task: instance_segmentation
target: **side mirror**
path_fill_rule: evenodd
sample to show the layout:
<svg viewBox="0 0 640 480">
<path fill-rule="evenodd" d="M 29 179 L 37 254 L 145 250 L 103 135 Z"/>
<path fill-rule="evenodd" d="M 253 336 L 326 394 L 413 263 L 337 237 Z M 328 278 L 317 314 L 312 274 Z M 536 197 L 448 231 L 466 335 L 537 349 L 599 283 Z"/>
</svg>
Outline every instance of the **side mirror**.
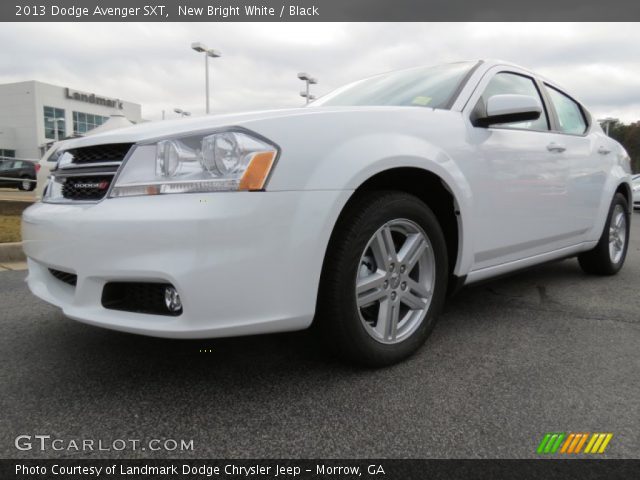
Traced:
<svg viewBox="0 0 640 480">
<path fill-rule="evenodd" d="M 542 107 L 538 98 L 526 95 L 512 94 L 502 94 L 492 96 L 487 100 L 486 113 L 477 117 L 474 122 L 474 126 L 487 127 L 491 125 L 518 122 L 537 120 L 540 116 L 542 112 Z"/>
</svg>

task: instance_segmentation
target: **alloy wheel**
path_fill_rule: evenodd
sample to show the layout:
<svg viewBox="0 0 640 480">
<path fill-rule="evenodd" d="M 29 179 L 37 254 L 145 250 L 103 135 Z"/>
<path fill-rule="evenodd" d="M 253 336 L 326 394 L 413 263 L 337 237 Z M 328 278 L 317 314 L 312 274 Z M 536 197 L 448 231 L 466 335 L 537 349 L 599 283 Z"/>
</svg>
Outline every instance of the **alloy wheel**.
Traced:
<svg viewBox="0 0 640 480">
<path fill-rule="evenodd" d="M 431 242 L 421 227 L 413 221 L 406 219 L 396 219 L 386 223 L 373 234 L 362 253 L 358 269 L 355 288 L 357 309 L 363 326 L 369 335 L 379 342 L 387 344 L 399 343 L 411 335 L 423 322 L 429 309 L 435 282 L 435 259 Z"/>
<path fill-rule="evenodd" d="M 619 263 L 623 255 L 625 247 L 627 233 L 626 230 L 626 223 L 627 221 L 624 209 L 619 203 L 615 207 L 611 217 L 609 228 L 609 252 L 611 261 L 615 264 Z"/>
</svg>

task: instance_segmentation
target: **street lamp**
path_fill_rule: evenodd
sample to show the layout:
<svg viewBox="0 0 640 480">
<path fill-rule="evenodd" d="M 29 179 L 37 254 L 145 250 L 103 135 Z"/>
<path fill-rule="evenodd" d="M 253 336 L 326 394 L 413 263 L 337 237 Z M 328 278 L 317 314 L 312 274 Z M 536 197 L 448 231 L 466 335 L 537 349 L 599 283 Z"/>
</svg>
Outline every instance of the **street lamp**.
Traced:
<svg viewBox="0 0 640 480">
<path fill-rule="evenodd" d="M 62 123 L 66 122 L 64 118 L 49 117 L 45 117 L 45 120 L 53 123 L 54 125 L 54 134 L 55 142 L 59 142 L 59 135 L 58 131 L 59 127 L 58 128 L 58 123 L 62 122 Z"/>
<path fill-rule="evenodd" d="M 315 99 L 316 97 L 310 93 L 310 85 L 318 83 L 317 79 L 312 77 L 308 73 L 302 72 L 298 74 L 298 79 L 305 81 L 306 86 L 305 91 L 301 92 L 300 91 L 300 95 L 306 99 L 306 105 L 310 101 Z"/>
<path fill-rule="evenodd" d="M 618 118 L 611 117 L 607 117 L 602 119 L 598 119 L 598 122 L 604 127 L 606 135 L 609 136 L 609 132 L 610 126 L 611 124 L 619 122 Z"/>
<path fill-rule="evenodd" d="M 174 108 L 174 112 L 178 114 L 182 117 L 188 116 L 192 115 L 190 114 L 192 113 L 179 108 Z"/>
<path fill-rule="evenodd" d="M 191 44 L 191 48 L 197 52 L 201 53 L 205 53 L 205 81 L 206 103 L 206 113 L 209 114 L 210 112 L 210 104 L 209 81 L 209 72 L 208 59 L 209 57 L 216 58 L 220 57 L 221 53 L 214 49 L 210 49 L 201 42 L 195 42 Z"/>
</svg>

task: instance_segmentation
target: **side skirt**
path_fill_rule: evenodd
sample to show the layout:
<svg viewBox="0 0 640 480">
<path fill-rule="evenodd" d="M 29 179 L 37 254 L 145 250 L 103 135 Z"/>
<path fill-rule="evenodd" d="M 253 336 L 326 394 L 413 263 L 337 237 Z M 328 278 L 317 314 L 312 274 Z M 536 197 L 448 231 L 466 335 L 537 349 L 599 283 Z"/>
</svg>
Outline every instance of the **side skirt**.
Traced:
<svg viewBox="0 0 640 480">
<path fill-rule="evenodd" d="M 468 285 L 474 283 L 484 280 L 500 276 L 533 266 L 574 256 L 584 251 L 587 251 L 595 247 L 598 241 L 585 242 L 572 246 L 533 256 L 493 266 L 471 271 L 467 276 L 464 285 Z"/>
</svg>

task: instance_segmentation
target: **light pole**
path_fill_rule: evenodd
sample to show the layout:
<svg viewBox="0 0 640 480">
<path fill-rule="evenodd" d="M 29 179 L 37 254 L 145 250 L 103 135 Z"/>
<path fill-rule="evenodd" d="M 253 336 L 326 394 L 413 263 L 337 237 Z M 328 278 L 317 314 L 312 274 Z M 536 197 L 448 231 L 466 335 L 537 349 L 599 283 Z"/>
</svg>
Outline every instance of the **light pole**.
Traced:
<svg viewBox="0 0 640 480">
<path fill-rule="evenodd" d="M 182 117 L 188 116 L 192 115 L 190 114 L 192 113 L 179 108 L 174 108 L 174 112 L 178 114 Z"/>
<path fill-rule="evenodd" d="M 619 118 L 607 117 L 602 119 L 598 119 L 598 122 L 604 127 L 606 135 L 609 136 L 609 132 L 610 126 L 611 124 L 619 122 Z"/>
<path fill-rule="evenodd" d="M 209 70 L 208 59 L 209 57 L 216 58 L 220 57 L 221 53 L 214 49 L 210 49 L 201 42 L 195 42 L 191 44 L 191 48 L 197 52 L 205 53 L 205 81 L 206 103 L 206 113 L 209 114 L 210 112 L 210 104 L 209 81 Z"/>
<path fill-rule="evenodd" d="M 308 73 L 302 72 L 298 74 L 298 79 L 305 81 L 306 86 L 305 91 L 301 92 L 300 91 L 300 95 L 306 99 L 306 105 L 310 101 L 315 99 L 316 97 L 310 94 L 310 85 L 317 84 L 317 79 L 312 77 Z"/>
<path fill-rule="evenodd" d="M 46 120 L 52 122 L 54 125 L 54 136 L 55 142 L 59 141 L 58 127 L 58 123 L 62 122 L 63 124 L 66 120 L 63 118 L 50 117 L 46 117 Z"/>
</svg>

